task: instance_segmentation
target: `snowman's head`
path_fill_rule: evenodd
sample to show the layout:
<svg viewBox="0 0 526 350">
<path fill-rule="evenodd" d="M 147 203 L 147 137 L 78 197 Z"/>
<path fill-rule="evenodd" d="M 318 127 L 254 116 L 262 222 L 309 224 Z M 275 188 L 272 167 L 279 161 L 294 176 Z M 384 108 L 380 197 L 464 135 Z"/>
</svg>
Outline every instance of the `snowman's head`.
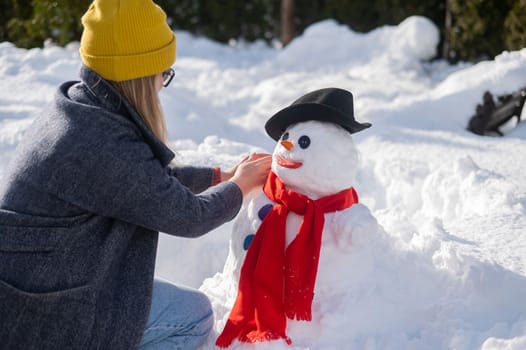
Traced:
<svg viewBox="0 0 526 350">
<path fill-rule="evenodd" d="M 350 133 L 339 125 L 333 123 L 314 120 L 311 120 L 290 125 L 281 136 L 276 145 L 273 153 L 272 170 L 285 184 L 290 189 L 302 193 L 314 199 L 339 192 L 352 186 L 355 180 L 358 163 L 358 154 Z"/>
</svg>

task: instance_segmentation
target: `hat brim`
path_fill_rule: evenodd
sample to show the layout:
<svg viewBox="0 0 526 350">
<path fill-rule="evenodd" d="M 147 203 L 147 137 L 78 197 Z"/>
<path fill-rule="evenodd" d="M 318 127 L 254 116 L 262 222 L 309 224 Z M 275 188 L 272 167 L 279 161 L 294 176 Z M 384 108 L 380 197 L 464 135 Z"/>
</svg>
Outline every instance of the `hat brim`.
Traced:
<svg viewBox="0 0 526 350">
<path fill-rule="evenodd" d="M 88 54 L 81 45 L 79 50 L 80 54 L 83 63 L 105 79 L 119 82 L 158 74 L 171 67 L 175 61 L 176 55 L 176 37 L 172 32 L 172 37 L 170 42 L 164 46 L 153 51 L 143 53 L 126 55 L 98 56 Z"/>
<path fill-rule="evenodd" d="M 288 126 L 301 122 L 314 120 L 333 123 L 339 125 L 352 134 L 363 130 L 370 127 L 371 123 L 359 123 L 352 118 L 329 106 L 316 103 L 301 103 L 303 104 L 292 105 L 281 110 L 272 116 L 265 124 L 265 130 L 270 137 L 277 142 Z"/>
</svg>

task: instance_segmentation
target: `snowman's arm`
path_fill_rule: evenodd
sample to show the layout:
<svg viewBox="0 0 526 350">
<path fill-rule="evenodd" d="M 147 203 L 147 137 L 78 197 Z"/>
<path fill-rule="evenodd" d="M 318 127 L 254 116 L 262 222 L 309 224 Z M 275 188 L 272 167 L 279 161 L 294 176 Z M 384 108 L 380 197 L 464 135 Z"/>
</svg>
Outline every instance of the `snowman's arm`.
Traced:
<svg viewBox="0 0 526 350">
<path fill-rule="evenodd" d="M 370 211 L 365 205 L 358 203 L 342 211 L 336 212 L 332 221 L 332 228 L 339 246 L 345 248 L 350 246 L 352 242 L 352 238 L 361 235 L 366 235 L 376 230 L 377 230 L 378 224 L 376 220 Z"/>
</svg>

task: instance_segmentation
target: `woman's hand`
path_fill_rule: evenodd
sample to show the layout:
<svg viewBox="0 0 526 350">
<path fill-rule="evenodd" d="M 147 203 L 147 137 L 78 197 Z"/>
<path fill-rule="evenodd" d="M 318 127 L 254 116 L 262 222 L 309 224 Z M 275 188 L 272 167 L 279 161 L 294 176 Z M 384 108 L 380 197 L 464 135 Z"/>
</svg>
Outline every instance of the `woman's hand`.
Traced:
<svg viewBox="0 0 526 350">
<path fill-rule="evenodd" d="M 270 154 L 264 153 L 252 153 L 226 172 L 221 174 L 222 179 L 229 180 L 237 184 L 240 188 L 244 196 L 252 190 L 263 185 L 267 177 L 271 167 L 272 157 Z"/>
<path fill-rule="evenodd" d="M 221 169 L 221 182 L 227 181 L 231 179 L 234 175 L 236 170 L 240 164 L 250 159 L 254 160 L 269 156 L 269 154 L 267 153 L 253 153 L 251 154 L 246 156 L 238 163 L 228 170 L 226 171 L 222 171 Z"/>
</svg>

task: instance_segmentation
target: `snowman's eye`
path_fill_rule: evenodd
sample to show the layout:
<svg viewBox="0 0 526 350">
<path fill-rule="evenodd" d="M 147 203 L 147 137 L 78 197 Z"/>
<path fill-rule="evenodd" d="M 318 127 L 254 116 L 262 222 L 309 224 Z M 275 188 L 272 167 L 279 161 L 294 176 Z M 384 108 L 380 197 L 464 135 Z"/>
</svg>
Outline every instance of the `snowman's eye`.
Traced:
<svg viewBox="0 0 526 350">
<path fill-rule="evenodd" d="M 283 141 L 288 139 L 289 138 L 289 134 L 290 133 L 286 132 L 282 135 L 281 140 L 283 140 Z"/>
<path fill-rule="evenodd" d="M 310 146 L 311 141 L 309 137 L 305 135 L 304 135 L 300 137 L 298 141 L 299 146 L 303 149 L 305 149 Z"/>
</svg>

